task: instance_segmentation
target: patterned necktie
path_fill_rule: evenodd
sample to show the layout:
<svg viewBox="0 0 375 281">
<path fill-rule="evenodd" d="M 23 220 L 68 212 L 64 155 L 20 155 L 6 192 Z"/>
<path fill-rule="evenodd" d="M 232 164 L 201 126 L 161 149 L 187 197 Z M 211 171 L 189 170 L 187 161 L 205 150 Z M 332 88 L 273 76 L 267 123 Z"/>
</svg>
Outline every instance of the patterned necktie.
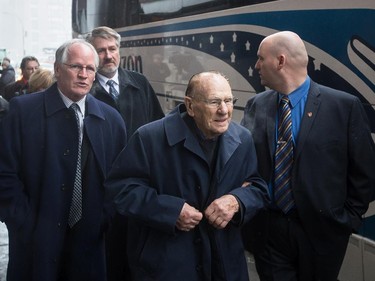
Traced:
<svg viewBox="0 0 375 281">
<path fill-rule="evenodd" d="M 119 93 L 118 92 L 114 86 L 114 82 L 115 83 L 113 80 L 109 80 L 108 79 L 107 84 L 109 87 L 109 93 L 115 101 L 119 98 L 118 97 Z"/>
<path fill-rule="evenodd" d="M 283 96 L 280 103 L 279 113 L 278 136 L 275 158 L 275 171 L 274 192 L 276 205 L 286 214 L 294 205 L 294 201 L 291 189 L 291 173 L 293 162 L 293 151 L 292 128 L 291 110 L 289 103 L 289 99 L 287 96 Z"/>
<path fill-rule="evenodd" d="M 76 117 L 78 133 L 78 153 L 76 173 L 75 178 L 73 192 L 72 200 L 70 210 L 68 223 L 71 228 L 81 219 L 82 215 L 82 190 L 81 167 L 81 157 L 82 135 L 82 128 L 79 116 L 80 110 L 77 104 L 73 103 L 70 107 L 70 109 L 74 110 L 75 117 Z"/>
</svg>

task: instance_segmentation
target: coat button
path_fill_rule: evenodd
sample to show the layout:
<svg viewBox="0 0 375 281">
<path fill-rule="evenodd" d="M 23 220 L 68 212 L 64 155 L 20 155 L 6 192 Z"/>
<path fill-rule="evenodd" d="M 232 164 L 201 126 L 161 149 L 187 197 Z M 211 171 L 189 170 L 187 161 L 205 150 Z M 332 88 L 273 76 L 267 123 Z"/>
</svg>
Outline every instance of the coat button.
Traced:
<svg viewBox="0 0 375 281">
<path fill-rule="evenodd" d="M 70 150 L 68 149 L 67 148 L 64 152 L 64 156 L 66 156 L 70 154 Z"/>
<path fill-rule="evenodd" d="M 62 184 L 61 186 L 61 190 L 64 191 L 66 190 L 66 188 L 65 184 Z"/>
</svg>

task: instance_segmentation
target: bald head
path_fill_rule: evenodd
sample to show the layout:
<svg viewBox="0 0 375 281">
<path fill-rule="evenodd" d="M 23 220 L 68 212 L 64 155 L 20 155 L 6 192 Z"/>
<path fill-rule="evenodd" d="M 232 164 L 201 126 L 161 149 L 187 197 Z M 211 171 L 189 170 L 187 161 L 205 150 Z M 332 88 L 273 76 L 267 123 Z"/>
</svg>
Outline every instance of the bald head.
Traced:
<svg viewBox="0 0 375 281">
<path fill-rule="evenodd" d="M 272 52 L 276 55 L 282 54 L 286 54 L 291 61 L 290 61 L 293 65 L 298 66 L 303 68 L 307 67 L 308 61 L 308 57 L 306 49 L 304 43 L 300 37 L 296 33 L 289 31 L 283 31 L 271 35 L 265 38 L 262 42 L 269 42 Z"/>
<path fill-rule="evenodd" d="M 259 71 L 262 85 L 269 87 L 282 93 L 287 94 L 299 87 L 305 80 L 307 75 L 308 55 L 303 41 L 296 33 L 289 31 L 282 31 L 268 36 L 264 38 L 259 47 L 258 52 L 258 59 L 256 67 Z"/>
<path fill-rule="evenodd" d="M 217 83 L 215 82 L 220 81 L 225 84 L 228 84 L 229 89 L 230 88 L 228 79 L 225 76 L 225 75 L 217 71 L 206 71 L 208 72 L 204 72 L 198 73 L 192 76 L 188 84 L 188 86 L 185 95 L 188 96 L 204 95 L 207 90 L 207 86 L 208 87 L 213 83 Z"/>
</svg>

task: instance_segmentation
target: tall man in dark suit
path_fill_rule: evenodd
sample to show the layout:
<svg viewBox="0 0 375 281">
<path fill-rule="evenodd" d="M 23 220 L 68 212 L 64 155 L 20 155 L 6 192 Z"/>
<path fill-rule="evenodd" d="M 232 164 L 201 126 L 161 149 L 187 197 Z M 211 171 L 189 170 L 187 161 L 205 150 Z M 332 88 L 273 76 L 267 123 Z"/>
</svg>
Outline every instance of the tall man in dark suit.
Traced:
<svg viewBox="0 0 375 281">
<path fill-rule="evenodd" d="M 99 65 L 92 91 L 94 96 L 98 99 L 110 105 L 118 110 L 125 121 L 128 138 L 141 126 L 152 121 L 162 118 L 164 114 L 153 89 L 145 76 L 139 73 L 120 68 L 120 46 L 121 36 L 114 30 L 106 26 L 102 26 L 94 29 L 88 34 L 86 39 L 94 46 L 99 56 Z M 126 226 L 126 219 L 118 214 L 114 219 L 110 231 L 107 235 L 107 245 L 108 275 L 110 281 L 121 280 L 128 280 L 125 244 Z M 113 83 L 111 87 L 108 83 Z"/>
<path fill-rule="evenodd" d="M 123 120 L 116 110 L 88 94 L 95 78 L 95 72 L 99 61 L 95 49 L 84 40 L 76 39 L 65 43 L 57 49 L 54 70 L 57 82 L 45 91 L 31 95 L 25 95 L 13 98 L 10 102 L 10 110 L 1 123 L 0 144 L 0 219 L 6 223 L 9 233 L 9 260 L 7 280 L 70 281 L 77 280 L 106 281 L 104 238 L 104 232 L 107 226 L 112 204 L 105 203 L 103 182 L 115 158 L 125 145 L 126 133 Z"/>
<path fill-rule="evenodd" d="M 308 55 L 303 42 L 296 33 L 285 31 L 268 36 L 261 43 L 258 50 L 258 60 L 256 64 L 263 85 L 272 89 L 256 95 L 248 101 L 241 124 L 251 130 L 255 142 L 259 163 L 259 173 L 268 182 L 273 201 L 272 207 L 256 219 L 249 229 L 253 230 L 245 239 L 250 239 L 253 247 L 257 270 L 262 281 L 298 280 L 302 281 L 319 280 L 336 281 L 345 253 L 350 234 L 358 229 L 361 223 L 361 217 L 366 211 L 374 190 L 375 152 L 367 118 L 360 100 L 352 95 L 320 85 L 311 80 L 307 74 Z M 291 148 L 281 156 L 281 150 L 289 144 Z M 283 111 L 280 104 L 292 110 Z M 287 131 L 291 132 L 291 138 L 285 137 Z"/>
</svg>

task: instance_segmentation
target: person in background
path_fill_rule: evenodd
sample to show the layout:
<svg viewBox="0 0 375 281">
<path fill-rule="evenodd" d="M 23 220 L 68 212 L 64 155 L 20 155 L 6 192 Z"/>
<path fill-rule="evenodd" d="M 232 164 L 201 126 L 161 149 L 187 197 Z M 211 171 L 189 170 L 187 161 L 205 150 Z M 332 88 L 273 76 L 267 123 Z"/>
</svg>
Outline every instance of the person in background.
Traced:
<svg viewBox="0 0 375 281">
<path fill-rule="evenodd" d="M 99 65 L 98 70 L 92 91 L 94 96 L 117 109 L 120 113 L 125 121 L 129 138 L 137 128 L 152 121 L 162 118 L 164 114 L 156 95 L 152 87 L 144 75 L 137 72 L 127 70 L 120 68 L 120 44 L 121 36 L 114 30 L 105 26 L 94 28 L 85 38 L 95 47 L 99 56 Z M 114 91 L 111 90 L 109 83 L 113 83 Z"/>
<path fill-rule="evenodd" d="M 2 68 L 0 71 L 1 76 L 0 79 L 0 96 L 2 96 L 3 95 L 5 86 L 11 83 L 15 82 L 15 71 L 11 64 L 10 63 L 10 59 L 6 57 L 4 57 L 1 66 L 2 64 Z"/>
<path fill-rule="evenodd" d="M 0 123 L 1 121 L 4 117 L 8 111 L 9 109 L 9 102 L 5 100 L 1 95 L 0 98 Z"/>
<path fill-rule="evenodd" d="M 20 67 L 21 67 L 21 72 L 22 76 L 19 80 L 9 84 L 5 87 L 3 97 L 8 101 L 13 98 L 13 97 L 22 95 L 27 93 L 28 91 L 28 81 L 32 73 L 39 68 L 39 62 L 37 58 L 33 56 L 27 56 L 22 59 Z"/>
<path fill-rule="evenodd" d="M 136 72 L 123 69 L 120 66 L 120 44 L 121 36 L 114 30 L 106 26 L 102 26 L 94 29 L 87 35 L 86 40 L 94 46 L 99 56 L 99 65 L 92 91 L 93 95 L 98 99 L 116 108 L 123 118 L 125 122 L 127 133 L 129 137 L 141 126 L 155 120 L 162 118 L 164 114 L 153 89 L 144 75 Z M 110 281 L 118 281 L 127 280 L 126 252 L 124 236 L 126 235 L 126 220 L 124 217 L 117 215 L 112 222 L 112 226 L 107 236 L 107 241 L 108 275 Z"/>
<path fill-rule="evenodd" d="M 255 149 L 251 135 L 248 130 L 231 121 L 233 106 L 236 100 L 233 96 L 229 83 L 223 75 L 215 71 L 195 74 L 189 82 L 184 101 L 164 118 L 140 127 L 133 135 L 128 144 L 116 160 L 105 184 L 109 198 L 113 197 L 118 212 L 128 217 L 129 229 L 127 236 L 127 251 L 132 280 L 195 281 L 218 280 L 235 281 L 248 280 L 248 274 L 240 230 L 241 225 L 252 218 L 259 210 L 266 207 L 269 199 L 266 185 L 257 172 L 257 161 Z"/>
<path fill-rule="evenodd" d="M 9 234 L 9 261 L 7 273 L 7 281 L 31 280 L 46 281 L 75 281 L 79 280 L 106 281 L 104 237 L 110 216 L 113 212 L 111 203 L 104 200 L 104 180 L 115 158 L 125 145 L 126 135 L 125 125 L 119 113 L 111 107 L 88 94 L 94 81 L 99 59 L 94 48 L 83 39 L 73 39 L 63 44 L 57 49 L 54 71 L 57 82 L 45 91 L 11 99 L 9 111 L 1 123 L 0 138 L 0 220 L 6 223 Z"/>
<path fill-rule="evenodd" d="M 307 72 L 308 56 L 304 43 L 296 33 L 288 31 L 282 31 L 266 37 L 259 46 L 256 68 L 259 72 L 262 85 L 271 89 L 251 97 L 246 106 L 241 124 L 249 129 L 253 136 L 259 162 L 259 172 L 268 184 L 272 200 L 270 208 L 256 217 L 244 235 L 254 253 L 256 268 L 262 281 L 288 280 L 293 281 L 336 281 L 341 267 L 351 233 L 358 231 L 364 214 L 374 193 L 375 183 L 375 150 L 366 114 L 360 100 L 353 95 L 320 85 L 311 80 Z"/>
<path fill-rule="evenodd" d="M 28 83 L 29 83 L 28 93 L 32 93 L 41 91 L 46 89 L 51 86 L 54 82 L 55 81 L 54 74 L 53 72 L 47 69 L 39 68 L 31 75 Z"/>
</svg>

